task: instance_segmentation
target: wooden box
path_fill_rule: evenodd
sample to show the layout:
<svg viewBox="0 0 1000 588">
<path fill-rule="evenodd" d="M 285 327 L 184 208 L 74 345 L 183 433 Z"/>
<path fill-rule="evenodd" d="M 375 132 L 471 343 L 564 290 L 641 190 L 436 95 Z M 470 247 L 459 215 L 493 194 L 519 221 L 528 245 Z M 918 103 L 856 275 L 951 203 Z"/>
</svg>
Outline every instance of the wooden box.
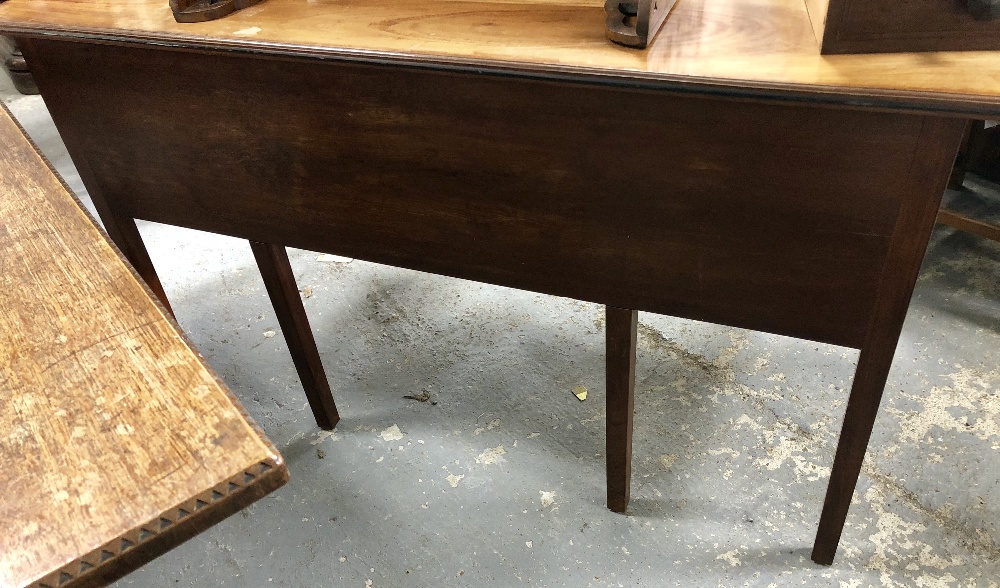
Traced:
<svg viewBox="0 0 1000 588">
<path fill-rule="evenodd" d="M 822 54 L 982 50 L 1000 50 L 1000 0 L 805 0 L 817 38 L 822 41 Z"/>
</svg>

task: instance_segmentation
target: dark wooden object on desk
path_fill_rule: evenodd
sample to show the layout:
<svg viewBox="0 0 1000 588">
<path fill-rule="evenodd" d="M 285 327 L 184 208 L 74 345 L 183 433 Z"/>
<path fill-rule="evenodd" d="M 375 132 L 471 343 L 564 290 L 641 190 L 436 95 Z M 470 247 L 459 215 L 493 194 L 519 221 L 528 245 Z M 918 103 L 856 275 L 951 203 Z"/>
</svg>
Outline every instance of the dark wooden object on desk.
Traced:
<svg viewBox="0 0 1000 588">
<path fill-rule="evenodd" d="M 0 526 L 0 585 L 7 587 L 58 588 L 101 586 L 136 568 L 284 484 L 289 477 L 282 458 L 228 390 L 184 340 L 183 335 L 18 128 L 4 107 L 0 107 L 0 330 Z"/>
<path fill-rule="evenodd" d="M 257 4 L 263 0 L 170 0 L 169 4 L 176 21 L 185 23 L 202 22 L 222 18 L 243 9 Z"/>
<path fill-rule="evenodd" d="M 1000 0 L 805 0 L 824 54 L 933 51 L 1000 50 Z"/>
<path fill-rule="evenodd" d="M 678 3 L 655 42 L 644 53 L 620 48 L 605 41 L 601 8 L 546 2 L 522 4 L 360 0 L 321 5 L 272 0 L 259 12 L 242 11 L 222 21 L 178 26 L 159 0 L 136 0 L 109 12 L 106 0 L 85 3 L 51 0 L 43 11 L 25 0 L 0 5 L 0 29 L 19 34 L 48 106 L 86 185 L 114 225 L 138 218 L 232 235 L 272 246 L 292 246 L 601 303 L 608 306 L 608 505 L 618 511 L 627 507 L 635 310 L 652 311 L 862 349 L 812 558 L 827 565 L 833 560 L 917 272 L 966 120 L 1000 114 L 1000 85 L 980 72 L 997 60 L 985 54 L 935 54 L 931 61 L 906 55 L 821 57 L 805 7 L 795 0 L 704 0 Z M 145 278 L 157 280 L 147 256 L 135 256 Z M 289 274 L 283 287 L 265 273 L 270 290 L 294 291 Z M 98 76 L 87 64 L 104 63 Z"/>
<path fill-rule="evenodd" d="M 676 0 L 606 0 L 605 7 L 606 22 L 605 32 L 608 39 L 622 45 L 638 48 L 645 48 L 655 37 L 668 15 Z"/>
</svg>

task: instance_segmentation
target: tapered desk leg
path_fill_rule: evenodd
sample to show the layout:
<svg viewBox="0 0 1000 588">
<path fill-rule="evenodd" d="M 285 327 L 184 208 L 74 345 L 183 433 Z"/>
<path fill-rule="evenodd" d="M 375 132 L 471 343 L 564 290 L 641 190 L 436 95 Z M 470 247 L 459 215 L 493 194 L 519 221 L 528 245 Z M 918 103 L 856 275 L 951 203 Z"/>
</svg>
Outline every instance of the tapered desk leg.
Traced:
<svg viewBox="0 0 1000 588">
<path fill-rule="evenodd" d="M 120 213 L 113 209 L 98 190 L 87 186 L 93 203 L 102 221 L 108 235 L 166 310 L 170 315 L 175 316 L 135 222 L 133 218 Z M 83 177 L 87 178 L 90 172 L 85 163 L 78 163 L 77 167 Z"/>
<path fill-rule="evenodd" d="M 607 306 L 606 311 L 606 339 L 607 419 L 606 430 L 607 500 L 609 510 L 621 513 L 626 511 L 630 496 L 630 489 L 636 353 L 637 311 Z"/>
<path fill-rule="evenodd" d="M 126 217 L 115 217 L 109 221 L 109 216 L 101 214 L 107 232 L 126 258 L 166 310 L 172 317 L 174 314 L 137 227 L 134 219 Z"/>
<path fill-rule="evenodd" d="M 904 197 L 889 244 L 888 255 L 878 287 L 873 312 L 862 347 L 844 419 L 812 555 L 813 561 L 826 566 L 833 563 L 889 372 L 919 270 L 964 127 L 964 121 L 946 119 L 928 120 L 924 123 L 920 141 L 901 191 Z"/>
<path fill-rule="evenodd" d="M 305 311 L 299 295 L 287 254 L 283 246 L 250 241 L 251 247 L 299 376 L 318 426 L 323 429 L 332 429 L 340 419 Z"/>
<path fill-rule="evenodd" d="M 845 415 L 829 484 L 811 558 L 818 564 L 831 565 L 834 559 L 863 462 L 885 386 L 893 354 L 873 352 L 862 349 Z M 895 348 L 895 338 L 891 346 Z"/>
</svg>

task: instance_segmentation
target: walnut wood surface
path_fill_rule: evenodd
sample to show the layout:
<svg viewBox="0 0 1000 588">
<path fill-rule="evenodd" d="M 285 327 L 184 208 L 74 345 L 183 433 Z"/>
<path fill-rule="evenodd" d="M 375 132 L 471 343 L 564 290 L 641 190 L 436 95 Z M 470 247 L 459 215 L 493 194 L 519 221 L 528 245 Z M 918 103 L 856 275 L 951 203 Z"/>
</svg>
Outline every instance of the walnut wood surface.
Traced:
<svg viewBox="0 0 1000 588">
<path fill-rule="evenodd" d="M 49 107 L 75 160 L 85 160 L 99 193 L 128 216 L 607 304 L 727 324 L 855 347 L 860 346 L 902 194 L 899 185 L 917 146 L 922 116 L 744 103 L 652 92 L 367 65 L 232 56 L 30 39 L 23 43 Z M 103 63 L 99 77 L 88 70 L 91 63 Z M 253 96 L 258 108 L 247 109 L 245 96 Z"/>
<path fill-rule="evenodd" d="M 643 50 L 624 48 L 605 40 L 603 0 L 496 0 L 481 2 L 454 0 L 271 0 L 214 22 L 176 24 L 165 0 L 10 0 L 0 5 L 0 31 L 29 35 L 54 32 L 61 36 L 127 42 L 153 40 L 183 47 L 219 47 L 255 52 L 308 55 L 466 69 L 503 71 L 511 75 L 580 77 L 600 83 L 675 87 L 689 91 L 890 108 L 916 108 L 989 117 L 1000 115 L 1000 56 L 994 52 L 822 56 L 804 0 L 683 0 L 677 4 L 650 48 Z"/>
<path fill-rule="evenodd" d="M 0 115 L 0 280 L 0 464 L 0 586 L 97 586 L 135 567 L 286 482 L 288 473 L 280 456 L 209 369 L 135 276 L 2 108 Z"/>
</svg>

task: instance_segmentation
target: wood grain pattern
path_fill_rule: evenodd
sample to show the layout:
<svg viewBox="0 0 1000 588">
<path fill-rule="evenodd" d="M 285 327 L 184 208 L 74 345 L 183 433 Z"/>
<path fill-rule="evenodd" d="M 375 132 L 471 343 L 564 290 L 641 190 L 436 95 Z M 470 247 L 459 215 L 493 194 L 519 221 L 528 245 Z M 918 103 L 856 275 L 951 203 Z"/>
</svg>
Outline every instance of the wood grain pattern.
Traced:
<svg viewBox="0 0 1000 588">
<path fill-rule="evenodd" d="M 280 455 L 188 344 L 171 320 L 25 138 L 4 108 L 0 113 L 0 254 L 0 463 L 0 586 L 96 586 L 137 566 L 284 483 L 288 474 Z"/>
<path fill-rule="evenodd" d="M 686 0 L 679 2 L 650 47 L 644 51 L 621 47 L 605 40 L 603 3 L 599 0 L 494 0 L 483 2 L 456 0 L 272 0 L 210 23 L 177 24 L 164 0 L 48 0 L 10 0 L 0 5 L 0 31 L 30 36 L 52 31 L 64 36 L 106 41 L 140 42 L 150 40 L 188 48 L 221 48 L 260 53 L 311 55 L 330 58 L 502 72 L 512 75 L 559 75 L 602 83 L 673 87 L 687 91 L 890 108 L 917 108 L 989 117 L 1000 115 L 1000 61 L 996 52 L 822 56 L 804 0 Z"/>
<path fill-rule="evenodd" d="M 30 39 L 23 42 L 50 110 L 73 156 L 83 153 L 95 177 L 95 190 L 132 217 L 629 308 L 651 311 L 851 346 L 860 346 L 900 199 L 899 181 L 909 165 L 923 120 L 919 116 L 754 104 L 653 92 L 366 65 L 223 55 Z M 638 141 L 645 146 L 620 161 L 609 156 Z M 88 72 L 91 63 L 104 63 L 99 77 Z M 253 96 L 259 108 L 245 109 L 245 96 Z"/>
</svg>

